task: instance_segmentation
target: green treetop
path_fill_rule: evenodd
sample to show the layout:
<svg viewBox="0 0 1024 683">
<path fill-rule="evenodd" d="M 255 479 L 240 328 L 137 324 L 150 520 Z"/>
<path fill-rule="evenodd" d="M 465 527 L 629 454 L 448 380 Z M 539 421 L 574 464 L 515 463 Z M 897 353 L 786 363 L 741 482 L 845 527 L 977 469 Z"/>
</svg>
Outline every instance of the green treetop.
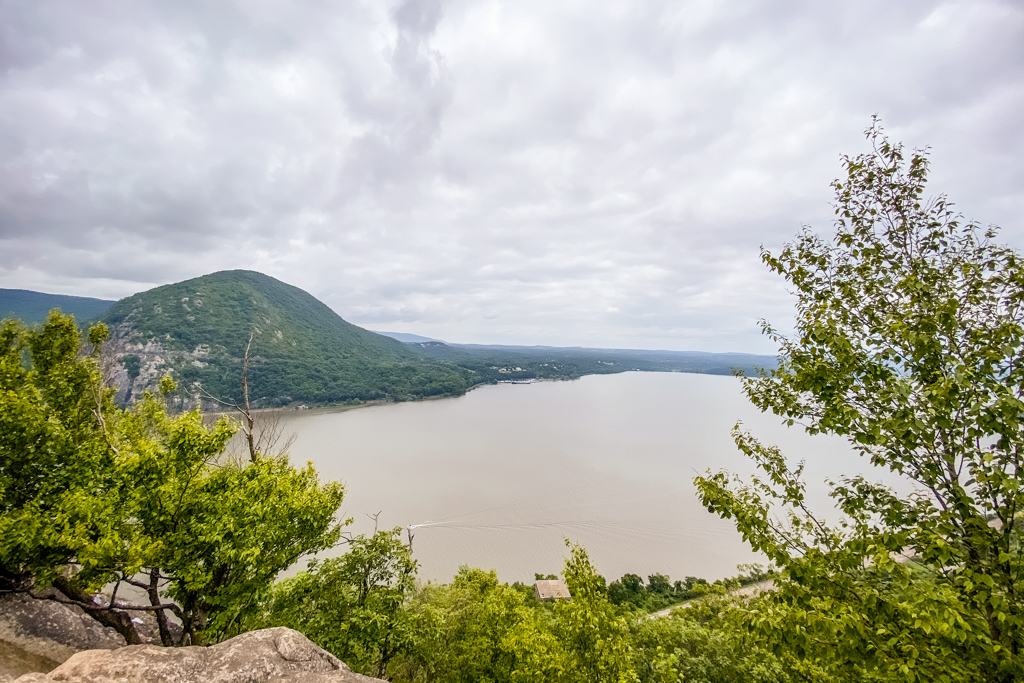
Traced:
<svg viewBox="0 0 1024 683">
<path fill-rule="evenodd" d="M 1024 565 L 1018 540 L 1024 379 L 1024 270 L 1017 252 L 993 243 L 995 231 L 964 222 L 943 196 L 928 200 L 924 193 L 928 166 L 927 153 L 916 151 L 906 159 L 903 146 L 889 142 L 876 122 L 867 132 L 872 152 L 844 160 L 845 177 L 835 182 L 836 235 L 827 241 L 806 229 L 777 255 L 763 252 L 764 263 L 786 279 L 797 300 L 795 333 L 787 338 L 765 322 L 764 331 L 781 346 L 779 369 L 744 381 L 746 394 L 755 405 L 811 432 L 842 435 L 874 465 L 903 476 L 915 486 L 908 496 L 856 476 L 832 484 L 831 492 L 844 519 L 831 527 L 805 507 L 801 467 L 792 468 L 779 451 L 736 429 L 736 442 L 766 473 L 745 486 L 722 472 L 695 480 L 707 508 L 732 519 L 750 544 L 784 569 L 776 595 L 761 602 L 748 623 L 776 645 L 823 675 L 839 673 L 851 680 L 1019 680 L 1024 674 Z"/>
<path fill-rule="evenodd" d="M 52 583 L 62 592 L 48 597 L 77 605 L 105 625 L 116 628 L 129 643 L 140 642 L 134 616 L 146 611 L 155 614 L 165 646 L 213 641 L 229 631 L 238 616 L 268 590 L 276 575 L 304 555 L 333 546 L 340 534 L 335 516 L 345 489 L 338 483 L 321 484 L 311 466 L 296 470 L 284 457 L 259 456 L 251 462 L 235 463 L 221 454 L 236 426 L 225 419 L 208 429 L 198 411 L 168 417 L 162 398 L 148 393 L 131 410 L 123 411 L 112 404 L 112 392 L 101 385 L 99 368 L 100 350 L 107 329 L 101 324 L 88 331 L 93 354 L 80 355 L 81 335 L 72 318 L 55 310 L 38 332 L 6 319 L 0 328 L 0 591 L 32 593 Z M 117 594 L 126 583 L 144 592 L 149 604 L 128 605 Z M 94 601 L 92 592 L 113 584 L 109 605 Z M 167 377 L 160 384 L 165 395 L 175 388 Z M 176 616 L 182 631 L 175 630 L 169 615 Z"/>
</svg>

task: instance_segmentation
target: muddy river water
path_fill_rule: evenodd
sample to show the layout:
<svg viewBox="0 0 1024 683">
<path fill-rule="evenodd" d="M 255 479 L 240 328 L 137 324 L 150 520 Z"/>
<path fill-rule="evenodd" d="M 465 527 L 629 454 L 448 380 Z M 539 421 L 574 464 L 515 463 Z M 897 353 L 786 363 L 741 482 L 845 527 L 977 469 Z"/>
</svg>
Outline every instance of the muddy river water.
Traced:
<svg viewBox="0 0 1024 683">
<path fill-rule="evenodd" d="M 810 502 L 827 507 L 822 480 L 868 469 L 841 439 L 807 435 L 797 428 L 785 428 L 775 416 L 761 414 L 746 401 L 736 378 L 693 374 L 632 372 L 563 382 L 486 386 L 454 399 L 374 406 L 344 411 L 319 410 L 287 413 L 283 427 L 297 437 L 290 449 L 294 463 L 312 460 L 323 478 L 342 480 L 348 489 L 342 511 L 355 519 L 349 530 L 362 534 L 374 528 L 367 515 L 378 513 L 381 528 L 414 526 L 413 550 L 423 579 L 448 581 L 461 564 L 497 569 L 501 581 L 532 580 L 534 572 L 559 573 L 567 538 L 584 544 L 600 572 L 610 580 L 626 573 L 717 578 L 735 574 L 736 564 L 757 561 L 731 524 L 706 511 L 697 499 L 691 479 L 711 468 L 750 473 L 752 465 L 734 448 L 729 431 L 738 421 L 765 441 L 779 445 L 794 460 L 807 460 L 807 480 L 817 483 Z"/>
</svg>

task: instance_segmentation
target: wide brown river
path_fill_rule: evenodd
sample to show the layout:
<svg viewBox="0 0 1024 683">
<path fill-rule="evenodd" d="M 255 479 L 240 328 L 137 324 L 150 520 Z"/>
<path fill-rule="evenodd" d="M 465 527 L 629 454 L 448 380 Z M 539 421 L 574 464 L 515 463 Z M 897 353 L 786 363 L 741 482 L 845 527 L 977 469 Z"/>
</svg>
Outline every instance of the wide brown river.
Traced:
<svg viewBox="0 0 1024 683">
<path fill-rule="evenodd" d="M 362 534 L 374 528 L 367 515 L 379 512 L 380 528 L 415 525 L 413 547 L 421 578 L 448 581 L 461 564 L 497 569 L 502 581 L 532 580 L 534 572 L 560 573 L 566 538 L 583 543 L 600 572 L 610 580 L 628 572 L 646 576 L 657 571 L 679 579 L 692 575 L 712 579 L 736 574 L 736 564 L 757 561 L 731 524 L 706 511 L 696 497 L 692 478 L 710 468 L 746 473 L 753 469 L 731 441 L 730 430 L 737 421 L 796 460 L 807 460 L 807 479 L 817 484 L 811 503 L 826 508 L 822 480 L 868 469 L 841 439 L 808 435 L 752 408 L 735 378 L 691 373 L 635 373 L 585 377 L 577 381 L 485 386 L 459 398 L 368 407 L 344 411 L 305 411 L 286 414 L 283 426 L 297 437 L 290 450 L 295 464 L 311 459 L 324 479 L 342 480 L 348 489 L 342 511 L 356 520 L 348 530 Z"/>
</svg>

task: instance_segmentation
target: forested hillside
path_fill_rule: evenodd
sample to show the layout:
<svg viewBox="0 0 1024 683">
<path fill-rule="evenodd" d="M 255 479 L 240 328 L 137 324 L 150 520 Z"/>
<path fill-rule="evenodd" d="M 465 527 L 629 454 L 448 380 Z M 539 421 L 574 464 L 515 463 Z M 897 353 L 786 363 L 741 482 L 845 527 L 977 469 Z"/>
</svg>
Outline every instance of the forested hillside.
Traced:
<svg viewBox="0 0 1024 683">
<path fill-rule="evenodd" d="M 462 371 L 446 363 L 422 357 L 402 343 L 352 325 L 307 292 L 253 271 L 224 271 L 138 293 L 118 302 L 102 317 L 112 331 L 112 348 L 121 368 L 117 375 L 124 401 L 170 372 L 186 393 L 200 387 L 216 397 L 239 399 L 243 357 L 252 335 L 248 379 L 251 399 L 258 405 L 284 405 L 300 403 L 335 403 L 353 400 L 397 400 L 463 393 L 468 385 Z"/>
<path fill-rule="evenodd" d="M 11 308 L 9 315 L 31 324 L 41 322 L 52 307 L 74 315 L 80 325 L 100 319 L 111 327 L 108 364 L 110 378 L 118 387 L 118 401 L 130 404 L 168 372 L 180 382 L 176 401 L 190 405 L 200 393 L 234 402 L 240 399 L 243 357 L 252 336 L 248 377 L 250 398 L 256 406 L 315 405 L 374 400 L 398 400 L 457 395 L 478 384 L 544 379 L 567 380 L 590 374 L 609 374 L 627 371 L 691 372 L 709 374 L 752 373 L 756 367 L 775 368 L 775 357 L 741 354 L 562 347 L 451 344 L 416 335 L 372 332 L 347 322 L 307 292 L 255 271 L 224 271 L 142 292 L 117 302 L 16 290 L 0 290 L 0 309 Z"/>
<path fill-rule="evenodd" d="M 66 314 L 74 315 L 81 325 L 96 320 L 115 303 L 114 301 L 94 298 L 53 294 L 19 289 L 0 289 L 0 318 L 8 317 L 20 319 L 28 324 L 37 324 L 45 321 L 50 309 L 59 308 Z"/>
<path fill-rule="evenodd" d="M 401 400 L 461 394 L 476 384 L 543 379 L 575 379 L 588 374 L 609 374 L 631 370 L 730 374 L 737 370 L 749 375 L 756 367 L 775 368 L 774 357 L 740 354 L 561 347 L 451 344 L 403 333 L 375 333 L 346 322 L 330 308 L 305 291 L 254 271 L 224 271 L 148 290 L 117 302 L 16 290 L 0 290 L 0 309 L 11 307 L 9 315 L 31 324 L 43 321 L 51 307 L 75 315 L 80 325 L 100 319 L 111 327 L 110 374 L 122 403 L 134 401 L 168 372 L 180 382 L 176 400 L 189 405 L 201 391 L 224 400 L 238 401 L 241 390 L 242 363 L 250 337 L 249 394 L 255 406 L 312 405 L 374 400 Z"/>
</svg>

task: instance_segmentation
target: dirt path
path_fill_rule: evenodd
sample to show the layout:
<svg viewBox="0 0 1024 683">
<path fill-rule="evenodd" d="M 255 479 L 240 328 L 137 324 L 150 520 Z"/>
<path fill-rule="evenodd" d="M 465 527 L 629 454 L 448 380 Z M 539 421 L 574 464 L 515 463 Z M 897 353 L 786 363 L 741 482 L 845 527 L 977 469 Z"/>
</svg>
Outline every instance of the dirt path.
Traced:
<svg viewBox="0 0 1024 683">
<path fill-rule="evenodd" d="M 728 594 L 734 596 L 753 596 L 763 592 L 774 590 L 774 581 L 770 579 L 768 580 L 751 584 L 729 592 Z M 655 618 L 668 616 L 675 610 L 688 608 L 700 601 L 702 598 L 695 598 L 687 601 L 647 615 L 647 618 Z"/>
</svg>

